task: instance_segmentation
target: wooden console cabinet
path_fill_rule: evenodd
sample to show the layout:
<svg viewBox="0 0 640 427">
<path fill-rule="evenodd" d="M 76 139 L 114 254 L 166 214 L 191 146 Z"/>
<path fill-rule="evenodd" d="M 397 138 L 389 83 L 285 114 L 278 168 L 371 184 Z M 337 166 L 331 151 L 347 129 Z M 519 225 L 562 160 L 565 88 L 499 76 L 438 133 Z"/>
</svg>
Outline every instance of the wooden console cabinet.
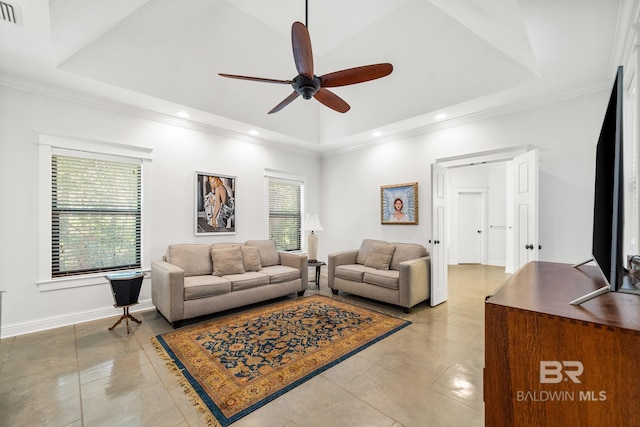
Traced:
<svg viewBox="0 0 640 427">
<path fill-rule="evenodd" d="M 485 427 L 546 426 L 640 426 L 640 296 L 620 293 L 609 293 L 574 307 L 569 302 L 605 285 L 596 266 L 583 266 L 577 269 L 567 264 L 532 262 L 523 267 L 492 295 L 487 298 L 485 306 L 485 357 L 484 380 Z"/>
</svg>

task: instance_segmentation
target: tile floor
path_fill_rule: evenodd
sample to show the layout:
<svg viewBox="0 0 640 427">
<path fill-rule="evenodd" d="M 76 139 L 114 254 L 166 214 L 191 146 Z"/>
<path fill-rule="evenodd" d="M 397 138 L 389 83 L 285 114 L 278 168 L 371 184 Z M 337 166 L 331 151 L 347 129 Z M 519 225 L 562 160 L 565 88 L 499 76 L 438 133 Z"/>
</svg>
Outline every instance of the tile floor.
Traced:
<svg viewBox="0 0 640 427">
<path fill-rule="evenodd" d="M 421 304 L 407 315 L 399 308 L 340 293 L 339 298 L 365 305 L 413 321 L 411 325 L 317 376 L 235 423 L 232 427 L 251 426 L 368 426 L 404 427 L 423 426 L 483 426 L 483 406 L 482 391 L 484 298 L 509 277 L 501 267 L 467 265 L 449 267 L 449 301 L 434 308 Z M 204 418 L 194 408 L 148 339 L 171 328 L 154 310 L 133 314 L 143 322 L 139 325 L 133 324 L 129 336 L 123 324 L 108 332 L 116 317 L 67 327 L 0 340 L 0 426 L 204 426 Z M 310 283 L 308 294 L 318 292 L 331 295 L 323 275 L 320 292 Z"/>
</svg>

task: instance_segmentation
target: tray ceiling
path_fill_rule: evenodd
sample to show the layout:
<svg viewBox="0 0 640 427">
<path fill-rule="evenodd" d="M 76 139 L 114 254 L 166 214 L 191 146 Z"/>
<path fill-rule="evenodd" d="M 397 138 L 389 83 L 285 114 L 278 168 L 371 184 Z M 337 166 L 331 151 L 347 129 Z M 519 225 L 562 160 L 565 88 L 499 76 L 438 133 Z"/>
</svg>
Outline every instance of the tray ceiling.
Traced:
<svg viewBox="0 0 640 427">
<path fill-rule="evenodd" d="M 465 117 L 489 110 L 536 103 L 606 88 L 620 59 L 618 27 L 625 27 L 635 1 L 583 0 L 309 0 L 308 25 L 314 51 L 315 73 L 320 74 L 372 63 L 391 62 L 395 67 L 390 77 L 333 90 L 352 106 L 346 114 L 337 113 L 312 100 L 298 99 L 277 114 L 266 113 L 292 91 L 288 86 L 220 78 L 218 72 L 287 80 L 297 75 L 291 50 L 291 23 L 305 20 L 304 0 L 192 0 L 185 2 L 162 0 L 11 0 L 19 8 L 19 24 L 0 23 L 0 72 L 6 78 L 22 79 L 171 115 L 179 109 L 189 111 L 191 121 L 240 132 L 252 127 L 268 139 L 322 152 L 364 142 L 375 129 L 386 135 L 430 125 L 438 112 L 446 112 L 450 118 Z"/>
</svg>

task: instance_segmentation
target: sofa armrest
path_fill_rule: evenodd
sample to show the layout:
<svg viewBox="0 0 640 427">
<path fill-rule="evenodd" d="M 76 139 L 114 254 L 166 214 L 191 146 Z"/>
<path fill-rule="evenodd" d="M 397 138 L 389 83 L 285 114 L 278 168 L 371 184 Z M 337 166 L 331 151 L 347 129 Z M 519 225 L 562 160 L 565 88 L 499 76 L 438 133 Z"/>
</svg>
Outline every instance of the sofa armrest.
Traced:
<svg viewBox="0 0 640 427">
<path fill-rule="evenodd" d="M 151 264 L 152 296 L 152 301 L 157 310 L 161 312 L 170 323 L 184 319 L 184 270 L 176 266 L 165 261 L 156 261 Z"/>
<path fill-rule="evenodd" d="M 300 272 L 300 276 L 302 280 L 302 286 L 301 290 L 307 289 L 308 283 L 308 277 L 307 256 L 303 254 L 288 252 L 284 252 L 280 251 L 280 259 L 281 265 L 290 267 L 298 269 Z"/>
<path fill-rule="evenodd" d="M 403 307 L 410 308 L 416 304 L 429 298 L 430 288 L 430 255 L 412 260 L 404 261 L 399 264 L 399 304 Z"/>
<path fill-rule="evenodd" d="M 328 284 L 330 288 L 333 288 L 335 273 L 335 267 L 342 265 L 355 264 L 358 254 L 358 250 L 350 250 L 346 251 L 336 252 L 328 254 Z"/>
</svg>

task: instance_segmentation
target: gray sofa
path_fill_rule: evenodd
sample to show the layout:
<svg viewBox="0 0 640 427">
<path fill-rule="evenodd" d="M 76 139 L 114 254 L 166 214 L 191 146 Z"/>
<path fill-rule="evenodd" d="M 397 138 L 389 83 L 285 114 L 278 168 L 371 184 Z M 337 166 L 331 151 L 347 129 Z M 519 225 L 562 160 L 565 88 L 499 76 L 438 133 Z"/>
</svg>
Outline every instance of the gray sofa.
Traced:
<svg viewBox="0 0 640 427">
<path fill-rule="evenodd" d="M 153 262 L 151 268 L 152 301 L 156 308 L 175 328 L 180 326 L 183 320 L 218 312 L 295 293 L 302 296 L 307 287 L 308 275 L 306 255 L 283 252 L 278 251 L 274 242 L 269 240 L 251 240 L 244 243 L 192 244 L 174 244 L 169 246 L 162 261 Z"/>
<path fill-rule="evenodd" d="M 430 257 L 425 247 L 411 243 L 390 243 L 382 240 L 364 239 L 359 249 L 332 253 L 328 257 L 328 285 L 336 295 L 340 290 L 353 294 L 403 307 L 404 311 L 409 313 L 412 307 L 429 298 L 430 284 Z"/>
</svg>

